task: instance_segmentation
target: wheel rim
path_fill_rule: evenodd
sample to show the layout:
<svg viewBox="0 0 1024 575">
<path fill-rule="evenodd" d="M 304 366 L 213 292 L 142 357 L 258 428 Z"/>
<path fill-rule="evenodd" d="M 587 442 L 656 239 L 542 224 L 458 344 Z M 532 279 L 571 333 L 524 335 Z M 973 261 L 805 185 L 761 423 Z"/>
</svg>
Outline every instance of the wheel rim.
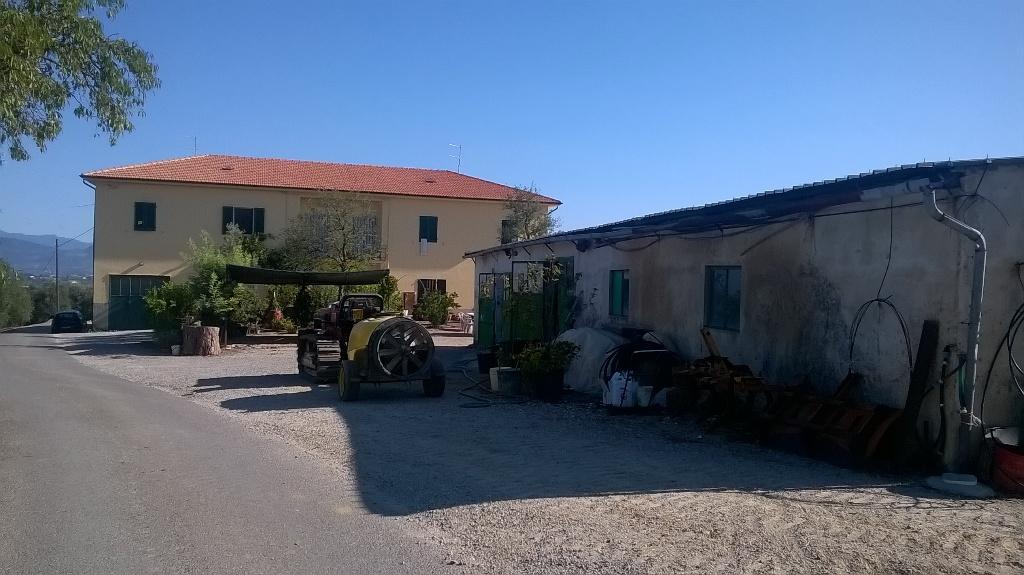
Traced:
<svg viewBox="0 0 1024 575">
<path fill-rule="evenodd" d="M 376 352 L 378 361 L 381 368 L 386 374 L 397 377 L 407 377 L 423 370 L 430 358 L 432 345 L 429 335 L 422 327 L 415 323 L 407 321 L 400 321 L 391 326 L 386 327 L 378 340 Z"/>
</svg>

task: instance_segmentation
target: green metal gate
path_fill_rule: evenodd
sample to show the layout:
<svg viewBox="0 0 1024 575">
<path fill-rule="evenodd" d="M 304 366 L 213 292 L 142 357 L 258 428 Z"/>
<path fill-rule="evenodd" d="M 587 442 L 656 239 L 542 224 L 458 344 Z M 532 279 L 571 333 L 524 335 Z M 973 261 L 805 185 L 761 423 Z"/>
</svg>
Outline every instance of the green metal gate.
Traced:
<svg viewBox="0 0 1024 575">
<path fill-rule="evenodd" d="M 108 329 L 115 330 L 143 329 L 150 327 L 143 298 L 146 293 L 153 288 L 163 284 L 170 279 L 166 276 L 122 275 L 109 275 Z"/>
<path fill-rule="evenodd" d="M 551 341 L 563 331 L 572 327 L 572 314 L 575 301 L 575 282 L 573 258 L 568 257 L 531 262 L 513 262 L 512 273 L 483 273 L 478 276 L 478 296 L 476 318 L 476 341 L 478 348 L 486 349 L 500 343 L 508 342 Z"/>
</svg>

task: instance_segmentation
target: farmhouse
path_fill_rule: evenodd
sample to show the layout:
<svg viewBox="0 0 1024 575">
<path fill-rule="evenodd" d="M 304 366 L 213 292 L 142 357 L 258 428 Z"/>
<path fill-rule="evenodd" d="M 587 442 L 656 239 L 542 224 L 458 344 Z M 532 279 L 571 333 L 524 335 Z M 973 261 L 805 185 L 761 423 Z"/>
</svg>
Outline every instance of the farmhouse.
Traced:
<svg viewBox="0 0 1024 575">
<path fill-rule="evenodd" d="M 94 319 L 98 329 L 132 329 L 146 326 L 142 296 L 152 286 L 188 274 L 182 254 L 189 239 L 198 239 L 204 231 L 217 238 L 233 223 L 248 233 L 278 235 L 293 217 L 327 195 L 346 195 L 367 201 L 371 207 L 365 223 L 366 240 L 380 255 L 375 267 L 391 269 L 408 304 L 427 289 L 459 293 L 462 306 L 472 308 L 473 266 L 463 258 L 464 252 L 496 243 L 505 213 L 503 203 L 513 188 L 451 171 L 213 155 L 204 155 L 87 172 L 81 177 L 95 188 Z M 539 202 L 554 206 L 558 200 L 538 195 Z"/>
</svg>

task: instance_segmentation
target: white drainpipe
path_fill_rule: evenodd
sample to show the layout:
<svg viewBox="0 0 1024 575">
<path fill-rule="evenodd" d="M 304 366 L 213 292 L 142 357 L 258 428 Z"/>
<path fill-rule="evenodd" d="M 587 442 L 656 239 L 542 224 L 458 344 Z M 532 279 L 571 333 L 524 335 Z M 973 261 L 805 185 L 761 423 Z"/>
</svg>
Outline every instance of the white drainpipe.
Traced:
<svg viewBox="0 0 1024 575">
<path fill-rule="evenodd" d="M 960 423 L 956 463 L 954 471 L 967 474 L 971 465 L 970 452 L 971 435 L 976 420 L 973 413 L 980 333 L 980 326 L 986 269 L 987 249 L 985 237 L 978 229 L 972 227 L 941 211 L 937 205 L 935 189 L 930 187 L 923 187 L 924 205 L 932 218 L 957 232 L 975 243 L 967 341 L 967 358 L 964 367 L 967 390 L 961 390 Z"/>
</svg>

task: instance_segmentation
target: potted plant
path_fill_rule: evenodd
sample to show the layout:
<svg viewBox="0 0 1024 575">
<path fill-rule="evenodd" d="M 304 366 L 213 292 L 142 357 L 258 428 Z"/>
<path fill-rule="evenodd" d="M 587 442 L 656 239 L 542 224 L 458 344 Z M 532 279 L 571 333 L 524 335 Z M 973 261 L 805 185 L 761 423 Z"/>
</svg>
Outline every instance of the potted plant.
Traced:
<svg viewBox="0 0 1024 575">
<path fill-rule="evenodd" d="M 555 402 L 560 400 L 564 386 L 564 378 L 565 370 L 579 352 L 579 347 L 574 343 L 566 341 L 557 341 L 552 343 L 542 344 L 532 344 L 526 347 L 517 357 L 522 376 L 523 388 L 527 395 L 544 401 Z"/>
</svg>

